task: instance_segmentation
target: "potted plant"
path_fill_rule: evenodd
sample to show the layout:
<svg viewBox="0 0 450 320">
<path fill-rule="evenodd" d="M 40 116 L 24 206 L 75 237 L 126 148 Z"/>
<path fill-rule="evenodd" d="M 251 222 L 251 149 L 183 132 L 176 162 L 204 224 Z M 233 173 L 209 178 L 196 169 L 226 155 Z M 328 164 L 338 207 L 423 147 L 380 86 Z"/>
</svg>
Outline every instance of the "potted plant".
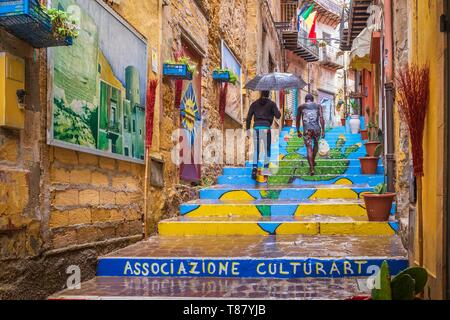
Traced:
<svg viewBox="0 0 450 320">
<path fill-rule="evenodd" d="M 78 37 L 80 28 L 76 21 L 70 18 L 70 15 L 66 12 L 61 10 L 50 8 L 49 9 L 38 0 L 0 0 L 0 27 L 36 48 L 42 48 L 62 46 L 69 46 L 73 44 L 73 39 Z"/>
<path fill-rule="evenodd" d="M 359 158 L 361 165 L 362 174 L 371 175 L 372 175 L 376 174 L 378 169 L 378 165 L 382 151 L 382 144 L 378 145 L 374 152 L 373 156 L 366 155 L 366 157 L 363 157 Z"/>
<path fill-rule="evenodd" d="M 361 121 L 359 113 L 360 113 L 360 108 L 358 104 L 355 100 L 352 100 L 351 103 L 352 114 L 351 119 L 349 125 L 350 125 L 351 133 L 354 134 L 358 134 L 360 130 L 361 125 Z"/>
<path fill-rule="evenodd" d="M 354 297 L 348 300 L 358 300 L 391 301 L 389 300 L 398 301 L 408 301 L 419 300 L 418 296 L 424 292 L 428 279 L 428 274 L 427 270 L 421 267 L 412 267 L 405 270 L 394 277 L 391 276 L 388 262 L 384 260 L 379 273 L 376 278 L 376 282 L 370 296 L 360 296 Z"/>
<path fill-rule="evenodd" d="M 213 79 L 218 82 L 223 82 L 230 83 L 234 85 L 238 82 L 238 76 L 231 70 L 227 68 L 222 69 L 218 68 L 213 71 Z"/>
<path fill-rule="evenodd" d="M 164 76 L 170 77 L 175 79 L 186 80 L 192 80 L 194 75 L 196 71 L 197 65 L 191 62 L 190 58 L 185 56 L 181 56 L 175 61 L 171 60 L 167 60 L 164 64 L 163 68 L 163 72 Z"/>
<path fill-rule="evenodd" d="M 57 40 L 74 39 L 78 37 L 79 35 L 80 26 L 76 22 L 75 20 L 71 20 L 67 12 L 53 8 L 47 8 L 45 5 L 41 4 L 41 8 L 50 18 L 52 25 L 52 29 L 53 37 Z"/>
<path fill-rule="evenodd" d="M 383 183 L 376 186 L 373 193 L 364 193 L 363 196 L 369 220 L 375 222 L 385 222 L 389 220 L 394 199 L 397 195 L 394 193 L 387 192 L 387 184 Z"/>
<path fill-rule="evenodd" d="M 342 126 L 346 127 L 346 111 L 344 107 L 345 102 L 342 100 L 341 99 L 338 103 L 337 108 L 336 108 L 338 112 L 339 113 L 341 118 L 341 122 Z"/>
<path fill-rule="evenodd" d="M 367 109 L 367 111 L 370 116 L 370 118 L 368 126 L 368 140 L 369 140 L 365 145 L 367 153 L 369 157 L 373 157 L 377 148 L 381 143 L 382 139 L 382 133 L 381 135 L 380 130 L 378 127 L 376 119 L 375 112 L 371 113 L 370 114 L 370 109 Z"/>
<path fill-rule="evenodd" d="M 292 111 L 288 108 L 286 109 L 285 110 L 285 115 L 284 113 L 285 119 L 285 127 L 287 127 L 289 128 L 293 126 L 293 116 Z"/>
<path fill-rule="evenodd" d="M 360 130 L 361 135 L 361 139 L 365 141 L 367 141 L 369 138 L 369 133 L 368 129 L 362 129 L 364 130 Z M 366 108 L 366 114 L 370 115 L 370 109 L 368 108 Z"/>
</svg>

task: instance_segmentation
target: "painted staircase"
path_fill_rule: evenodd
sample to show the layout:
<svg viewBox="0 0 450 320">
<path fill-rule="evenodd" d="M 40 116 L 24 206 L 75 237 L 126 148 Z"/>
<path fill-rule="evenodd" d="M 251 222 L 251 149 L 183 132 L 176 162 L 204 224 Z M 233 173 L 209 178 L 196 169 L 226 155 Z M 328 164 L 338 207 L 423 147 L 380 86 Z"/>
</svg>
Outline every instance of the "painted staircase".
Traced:
<svg viewBox="0 0 450 320">
<path fill-rule="evenodd" d="M 398 224 L 395 220 L 395 205 L 390 222 L 369 222 L 361 194 L 372 191 L 376 185 L 384 181 L 384 170 L 382 162 L 376 175 L 362 175 L 358 158 L 365 155 L 365 149 L 359 135 L 348 135 L 343 127 L 334 129 L 327 134 L 328 146 L 322 146 L 325 152 L 317 159 L 316 176 L 310 177 L 303 141 L 296 136 L 294 130 L 286 128 L 281 133 L 279 146 L 275 146 L 269 169 L 264 172 L 267 178 L 266 183 L 260 184 L 251 179 L 251 164 L 238 168 L 225 168 L 217 186 L 201 190 L 200 199 L 180 205 L 180 217 L 159 222 L 159 235 L 99 259 L 96 278 L 82 285 L 81 290 L 68 290 L 51 297 L 57 299 L 106 299 L 110 298 L 155 299 L 229 298 L 264 299 L 345 299 L 366 290 L 364 280 L 375 273 L 384 260 L 388 261 L 394 275 L 408 266 L 407 255 L 397 234 Z"/>
</svg>

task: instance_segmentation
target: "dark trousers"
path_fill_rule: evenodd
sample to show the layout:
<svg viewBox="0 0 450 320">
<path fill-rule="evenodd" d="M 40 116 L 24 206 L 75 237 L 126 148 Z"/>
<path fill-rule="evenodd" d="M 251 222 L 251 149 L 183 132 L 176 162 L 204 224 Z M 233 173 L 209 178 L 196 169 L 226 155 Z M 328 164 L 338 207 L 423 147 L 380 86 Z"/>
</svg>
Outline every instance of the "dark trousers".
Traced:
<svg viewBox="0 0 450 320">
<path fill-rule="evenodd" d="M 262 130 L 255 129 L 254 140 L 254 147 L 255 149 L 253 161 L 253 167 L 257 169 L 259 161 L 261 151 L 260 149 L 260 145 L 261 141 L 263 141 L 266 151 L 264 163 L 264 167 L 268 167 L 271 156 L 271 144 L 272 136 L 271 131 L 270 129 L 266 129 Z"/>
</svg>

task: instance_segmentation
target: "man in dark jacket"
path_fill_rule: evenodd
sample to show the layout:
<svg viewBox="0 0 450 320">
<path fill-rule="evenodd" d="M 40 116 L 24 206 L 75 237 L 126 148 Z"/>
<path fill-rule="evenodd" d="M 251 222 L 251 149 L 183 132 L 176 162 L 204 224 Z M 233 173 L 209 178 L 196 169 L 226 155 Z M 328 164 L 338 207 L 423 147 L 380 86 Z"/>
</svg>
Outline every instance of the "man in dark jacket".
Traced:
<svg viewBox="0 0 450 320">
<path fill-rule="evenodd" d="M 307 156 L 310 167 L 310 172 L 311 176 L 315 176 L 315 161 L 319 148 L 319 138 L 325 139 L 325 124 L 322 106 L 314 102 L 314 97 L 312 94 L 308 94 L 305 99 L 306 103 L 300 106 L 297 114 L 296 125 L 298 132 L 298 136 L 304 138 L 305 145 L 307 149 Z M 302 123 L 303 129 L 303 133 L 300 131 Z"/>
<path fill-rule="evenodd" d="M 260 154 L 260 142 L 263 141 L 266 148 L 266 157 L 264 163 L 265 168 L 268 168 L 271 155 L 271 142 L 272 138 L 271 131 L 271 127 L 275 118 L 279 119 L 281 118 L 281 114 L 276 104 L 269 99 L 270 93 L 269 91 L 263 91 L 261 94 L 261 98 L 254 102 L 250 107 L 246 123 L 247 130 L 250 130 L 252 121 L 254 118 L 254 145 L 255 149 L 253 163 L 252 179 L 256 179 Z"/>
</svg>

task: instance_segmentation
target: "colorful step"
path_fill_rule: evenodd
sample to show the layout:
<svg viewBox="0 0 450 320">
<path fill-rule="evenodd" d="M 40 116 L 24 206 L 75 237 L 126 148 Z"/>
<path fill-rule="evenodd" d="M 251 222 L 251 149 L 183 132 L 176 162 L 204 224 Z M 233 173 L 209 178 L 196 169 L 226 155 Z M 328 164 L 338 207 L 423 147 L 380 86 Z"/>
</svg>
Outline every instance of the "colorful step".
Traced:
<svg viewBox="0 0 450 320">
<path fill-rule="evenodd" d="M 359 174 L 351 175 L 344 174 L 342 175 L 321 175 L 311 176 L 307 175 L 299 176 L 283 175 L 269 176 L 267 181 L 269 185 L 284 185 L 288 184 L 293 185 L 298 185 L 298 186 L 307 184 L 312 185 L 335 184 L 339 184 L 343 180 L 347 181 L 347 184 L 366 184 L 372 187 L 376 186 L 385 180 L 383 175 L 363 175 Z M 251 176 L 243 175 L 227 175 L 218 177 L 218 184 L 223 185 L 235 184 L 236 185 L 255 185 L 256 183 Z"/>
<path fill-rule="evenodd" d="M 393 276 L 409 266 L 405 251 L 398 236 L 330 236 L 326 235 L 316 236 L 303 235 L 253 236 L 234 236 L 188 236 L 184 237 L 158 236 L 98 259 L 97 277 L 133 277 L 156 278 L 160 277 L 193 278 L 215 277 L 226 278 L 270 278 L 279 279 L 368 277 L 373 275 L 384 261 L 388 261 Z"/>
<path fill-rule="evenodd" d="M 350 158 L 346 159 L 338 159 L 340 160 L 332 159 L 316 159 L 317 167 L 322 166 L 330 167 L 335 166 L 336 160 L 341 166 L 348 167 L 361 167 L 361 164 L 359 158 Z M 309 166 L 308 160 L 306 158 L 300 159 L 292 159 L 286 158 L 281 160 L 273 159 L 270 164 L 271 167 L 305 167 Z M 253 167 L 253 162 L 246 162 L 244 167 Z M 381 159 L 379 160 L 379 166 L 383 166 Z M 260 161 L 257 165 L 261 166 L 264 164 Z"/>
<path fill-rule="evenodd" d="M 180 212 L 182 216 L 197 217 L 217 217 L 240 216 L 263 217 L 310 216 L 319 214 L 322 215 L 339 216 L 354 217 L 367 217 L 367 213 L 362 200 L 348 200 L 344 199 L 328 200 L 305 200 L 301 201 L 289 200 L 271 200 L 264 199 L 262 200 L 250 200 L 246 201 L 226 200 L 197 200 L 180 205 Z"/>
<path fill-rule="evenodd" d="M 205 189 L 200 191 L 200 199 L 225 200 L 254 200 L 261 199 L 284 200 L 295 200 L 299 201 L 303 200 L 324 199 L 356 199 L 360 198 L 361 194 L 367 192 L 373 192 L 374 188 L 369 187 L 366 185 L 332 185 L 304 186 L 294 187 L 290 185 L 283 186 L 263 187 L 257 187 L 253 185 L 237 187 L 234 185 L 220 185 Z"/>
<path fill-rule="evenodd" d="M 333 173 L 341 174 L 339 173 L 343 172 L 346 174 L 351 175 L 361 174 L 361 166 L 316 166 L 315 171 L 317 175 L 325 175 Z M 305 166 L 289 167 L 284 167 L 286 166 L 266 169 L 264 173 L 266 175 L 305 175 L 309 174 L 310 170 L 309 166 L 304 161 Z M 223 169 L 223 175 L 252 175 L 252 167 L 228 167 Z M 384 167 L 379 165 L 378 169 L 377 174 L 384 174 Z"/>
<path fill-rule="evenodd" d="M 275 235 L 369 235 L 382 236 L 395 235 L 398 229 L 398 223 L 393 221 L 391 222 L 369 222 L 366 217 L 345 217 L 325 216 L 318 215 L 313 217 L 274 217 L 266 218 L 242 217 L 218 217 L 214 218 L 210 217 L 179 217 L 161 222 L 158 226 L 159 234 L 169 236 L 182 236 L 205 235 L 213 236 L 224 235 L 260 235 L 264 236 Z"/>
</svg>

